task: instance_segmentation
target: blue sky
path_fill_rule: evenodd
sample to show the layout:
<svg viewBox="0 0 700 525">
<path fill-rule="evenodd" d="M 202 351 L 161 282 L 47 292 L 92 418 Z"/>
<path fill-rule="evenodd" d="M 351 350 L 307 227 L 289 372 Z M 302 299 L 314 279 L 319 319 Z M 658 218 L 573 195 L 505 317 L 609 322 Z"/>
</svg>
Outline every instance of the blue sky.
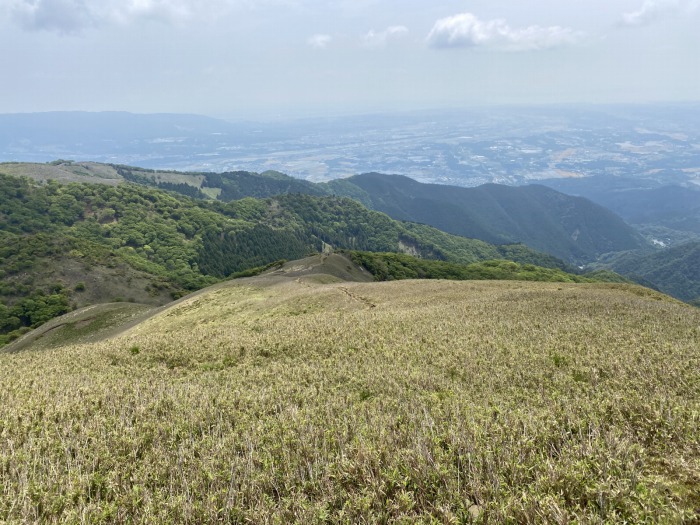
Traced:
<svg viewBox="0 0 700 525">
<path fill-rule="evenodd" d="M 273 118 L 508 104 L 641 102 L 700 100 L 700 0 L 470 0 L 0 0 L 0 63 L 4 79 L 0 84 L 0 113 L 60 110 L 123 110 L 137 112 L 189 112 L 231 118 Z"/>
</svg>

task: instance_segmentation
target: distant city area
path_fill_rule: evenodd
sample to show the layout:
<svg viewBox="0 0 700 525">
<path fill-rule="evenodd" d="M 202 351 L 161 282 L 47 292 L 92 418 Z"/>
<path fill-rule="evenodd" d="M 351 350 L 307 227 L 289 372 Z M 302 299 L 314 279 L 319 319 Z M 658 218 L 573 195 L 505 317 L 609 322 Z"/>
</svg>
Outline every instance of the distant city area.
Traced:
<svg viewBox="0 0 700 525">
<path fill-rule="evenodd" d="M 308 181 L 321 182 L 366 172 L 397 173 L 425 182 L 469 186 L 491 183 L 514 185 L 545 179 L 611 176 L 644 180 L 651 184 L 700 185 L 700 104 L 675 105 L 500 108 L 343 117 L 286 121 L 238 122 L 184 115 L 134 115 L 123 113 L 50 113 L 26 115 L 0 115 L 0 161 L 48 161 L 60 158 L 134 165 L 150 168 L 192 171 L 279 171 Z"/>
<path fill-rule="evenodd" d="M 485 183 L 520 184 L 531 180 L 605 175 L 648 178 L 668 183 L 700 182 L 700 108 L 695 107 L 692 112 L 669 118 L 668 108 L 608 108 L 604 110 L 526 110 L 521 108 L 404 116 L 370 117 L 359 119 L 311 121 L 299 129 L 299 135 L 250 145 L 242 152 L 230 147 L 218 151 L 205 161 L 200 160 L 177 168 L 216 170 L 247 169 L 258 171 L 273 169 L 301 178 L 318 182 L 370 171 L 403 174 L 420 181 L 473 187 Z"/>
</svg>

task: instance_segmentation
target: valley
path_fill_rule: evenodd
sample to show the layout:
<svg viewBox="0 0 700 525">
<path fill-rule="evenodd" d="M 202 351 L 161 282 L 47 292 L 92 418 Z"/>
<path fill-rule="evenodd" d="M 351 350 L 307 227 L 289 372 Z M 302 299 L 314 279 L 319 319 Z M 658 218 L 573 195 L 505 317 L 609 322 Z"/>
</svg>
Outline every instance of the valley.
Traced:
<svg viewBox="0 0 700 525">
<path fill-rule="evenodd" d="M 422 182 L 472 187 L 488 183 L 515 185 L 541 180 L 594 177 L 637 179 L 637 183 L 700 185 L 700 107 L 694 103 L 672 104 L 484 107 L 335 117 L 257 121 L 229 121 L 193 115 L 65 112 L 27 115 L 0 115 L 0 161 L 51 161 L 58 158 L 132 165 L 164 170 L 224 172 L 243 170 L 262 172 L 273 170 L 314 182 L 324 182 L 367 172 L 398 173 Z"/>
</svg>

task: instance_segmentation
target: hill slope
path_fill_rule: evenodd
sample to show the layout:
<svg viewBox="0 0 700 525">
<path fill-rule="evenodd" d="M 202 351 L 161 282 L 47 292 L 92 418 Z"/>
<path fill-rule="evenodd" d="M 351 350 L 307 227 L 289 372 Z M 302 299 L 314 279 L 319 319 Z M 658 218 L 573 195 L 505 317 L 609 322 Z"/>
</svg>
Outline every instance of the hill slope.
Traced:
<svg viewBox="0 0 700 525">
<path fill-rule="evenodd" d="M 467 265 L 442 261 L 420 259 L 404 254 L 349 251 L 344 250 L 337 253 L 313 255 L 300 260 L 285 262 L 280 261 L 266 267 L 240 272 L 241 277 L 251 275 L 262 275 L 261 281 L 271 281 L 286 278 L 310 278 L 318 283 L 342 281 L 353 282 L 366 282 L 407 279 L 496 280 L 578 283 L 633 283 L 612 272 L 598 272 L 582 275 L 569 274 L 559 269 L 546 268 L 504 260 L 490 260 Z M 93 304 L 50 320 L 4 347 L 2 351 L 11 352 L 51 348 L 62 345 L 96 341 L 113 336 L 167 308 L 174 306 L 177 302 L 161 307 L 131 303 Z M 230 286 L 224 282 L 189 295 L 178 302 L 189 300 L 199 294 L 207 294 L 220 287 Z"/>
<path fill-rule="evenodd" d="M 185 173 L 156 171 L 126 166 L 115 166 L 67 162 L 55 162 L 53 167 L 37 164 L 6 164 L 2 166 L 8 173 L 39 178 L 55 177 L 60 179 L 102 181 L 112 185 L 115 177 L 142 184 L 175 191 L 196 198 L 213 198 L 226 202 L 247 197 L 266 198 L 282 194 L 333 195 L 345 196 L 359 201 L 369 208 L 385 213 L 395 219 L 423 223 L 447 232 L 496 244 L 522 243 L 570 262 L 580 264 L 593 261 L 601 254 L 638 248 L 644 244 L 642 237 L 610 211 L 585 199 L 572 197 L 541 186 L 511 187 L 492 184 L 472 188 L 420 183 L 407 177 L 370 173 L 322 184 L 315 184 L 293 178 L 277 172 L 253 173 L 243 171 L 220 173 Z"/>
<path fill-rule="evenodd" d="M 4 347 L 0 351 L 12 353 L 27 350 L 33 351 L 50 349 L 65 345 L 99 341 L 113 337 L 157 314 L 182 302 L 189 301 L 201 294 L 210 294 L 222 287 L 229 287 L 230 283 L 224 282 L 190 294 L 183 298 L 161 307 L 129 302 L 94 304 L 79 309 L 53 319 L 32 330 Z M 299 260 L 276 264 L 263 272 L 262 281 L 272 281 L 280 278 L 295 279 L 309 276 L 319 282 L 339 281 L 358 282 L 370 282 L 376 279 L 374 275 L 355 263 L 346 254 L 318 254 Z"/>
<path fill-rule="evenodd" d="M 697 364 L 700 359 L 700 311 L 648 290 L 633 286 L 495 282 L 404 281 L 385 283 L 349 282 L 302 266 L 294 270 L 226 283 L 183 300 L 118 337 L 99 343 L 0 355 L 3 490 L 0 494 L 0 520 L 11 522 L 69 521 L 76 515 L 87 521 L 165 522 L 451 522 L 691 522 L 700 518 L 697 482 L 700 473 Z"/>
<path fill-rule="evenodd" d="M 400 223 L 379 212 L 369 210 L 349 198 L 284 195 L 267 199 L 248 198 L 228 203 L 197 200 L 133 184 L 60 184 L 53 179 L 41 184 L 0 174 L 0 344 L 58 315 L 86 305 L 124 300 L 158 305 L 253 267 L 263 266 L 280 259 L 297 259 L 308 254 L 337 248 L 411 253 L 418 256 L 464 263 L 503 258 L 542 266 L 564 268 L 563 262 L 520 245 L 498 247 L 479 241 L 450 235 L 425 225 Z"/>
<path fill-rule="evenodd" d="M 615 212 L 629 223 L 634 225 L 648 237 L 669 245 L 681 244 L 687 241 L 700 239 L 700 187 L 692 186 L 661 185 L 649 183 L 649 187 L 641 187 L 648 181 L 618 177 L 608 177 L 599 176 L 576 179 L 559 179 L 541 181 L 545 185 L 572 195 L 581 195 Z"/>
<path fill-rule="evenodd" d="M 396 219 L 425 223 L 447 232 L 498 244 L 519 242 L 571 262 L 582 263 L 591 262 L 604 253 L 634 249 L 642 245 L 640 236 L 613 213 L 585 199 L 568 196 L 543 186 L 512 187 L 492 184 L 469 188 L 432 184 L 423 184 L 403 176 L 369 173 L 327 183 L 328 187 L 335 193 L 357 198 L 371 208 L 384 212 Z"/>
<path fill-rule="evenodd" d="M 622 254 L 614 258 L 606 266 L 622 274 L 632 276 L 654 284 L 660 290 L 683 300 L 696 303 L 700 301 L 700 242 L 690 242 L 651 254 L 638 254 L 634 253 Z"/>
</svg>

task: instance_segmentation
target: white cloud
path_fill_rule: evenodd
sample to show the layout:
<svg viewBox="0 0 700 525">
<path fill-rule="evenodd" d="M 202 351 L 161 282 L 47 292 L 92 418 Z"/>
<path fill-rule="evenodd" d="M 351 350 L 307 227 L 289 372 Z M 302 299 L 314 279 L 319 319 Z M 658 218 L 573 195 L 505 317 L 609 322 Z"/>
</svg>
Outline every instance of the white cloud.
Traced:
<svg viewBox="0 0 700 525">
<path fill-rule="evenodd" d="M 623 14 L 622 19 L 622 24 L 628 26 L 639 26 L 649 24 L 668 16 L 676 15 L 689 14 L 697 10 L 700 6 L 700 1 L 696 0 L 646 0 L 637 11 Z"/>
<path fill-rule="evenodd" d="M 332 40 L 331 35 L 325 34 L 315 34 L 307 39 L 307 44 L 316 49 L 325 49 L 329 45 Z"/>
<path fill-rule="evenodd" d="M 226 0 L 21 0 L 9 0 L 6 10 L 25 30 L 34 31 L 42 30 L 68 34 L 78 33 L 87 28 L 109 24 L 127 24 L 140 19 L 147 19 L 170 23 L 186 21 L 195 13 L 205 13 L 213 11 L 213 7 L 221 4 Z"/>
<path fill-rule="evenodd" d="M 436 48 L 449 48 L 487 46 L 510 51 L 522 51 L 547 49 L 572 44 L 580 40 L 583 34 L 568 28 L 557 26 L 544 27 L 536 26 L 530 26 L 523 28 L 511 28 L 505 20 L 499 19 L 483 21 L 470 13 L 464 13 L 437 20 L 427 38 L 429 45 Z"/>
<path fill-rule="evenodd" d="M 383 31 L 379 32 L 372 30 L 362 36 L 362 40 L 365 45 L 371 47 L 380 47 L 386 45 L 391 40 L 399 38 L 406 35 L 409 31 L 407 27 L 403 26 L 391 26 Z"/>
<path fill-rule="evenodd" d="M 129 0 L 126 4 L 124 10 L 115 12 L 117 16 L 122 16 L 126 15 L 127 20 L 135 18 L 149 18 L 167 21 L 179 21 L 187 19 L 193 14 L 193 10 L 197 4 L 183 0 Z"/>
</svg>

